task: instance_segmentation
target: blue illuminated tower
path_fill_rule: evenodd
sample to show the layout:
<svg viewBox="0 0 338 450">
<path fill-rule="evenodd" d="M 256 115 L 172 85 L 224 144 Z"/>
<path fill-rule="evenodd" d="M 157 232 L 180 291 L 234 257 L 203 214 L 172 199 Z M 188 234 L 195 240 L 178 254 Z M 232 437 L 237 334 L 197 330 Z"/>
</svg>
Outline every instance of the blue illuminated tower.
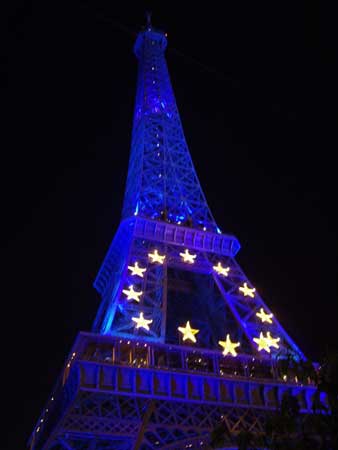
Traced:
<svg viewBox="0 0 338 450">
<path fill-rule="evenodd" d="M 279 361 L 291 354 L 294 359 L 305 360 L 304 355 L 284 330 L 234 259 L 240 247 L 236 237 L 221 233 L 210 211 L 195 171 L 185 139 L 164 56 L 167 43 L 166 35 L 152 27 L 149 21 L 147 27 L 138 35 L 134 49 L 139 66 L 130 160 L 121 222 L 95 281 L 95 288 L 103 298 L 91 333 L 79 333 L 54 390 L 35 428 L 30 441 L 31 449 L 78 450 L 209 448 L 211 430 L 221 422 L 226 430 L 227 448 L 236 448 L 237 435 L 244 429 L 260 435 L 267 417 L 279 404 L 283 394 L 289 392 L 298 397 L 301 409 L 305 414 L 310 411 L 315 388 L 311 381 L 288 377 L 279 368 Z"/>
</svg>

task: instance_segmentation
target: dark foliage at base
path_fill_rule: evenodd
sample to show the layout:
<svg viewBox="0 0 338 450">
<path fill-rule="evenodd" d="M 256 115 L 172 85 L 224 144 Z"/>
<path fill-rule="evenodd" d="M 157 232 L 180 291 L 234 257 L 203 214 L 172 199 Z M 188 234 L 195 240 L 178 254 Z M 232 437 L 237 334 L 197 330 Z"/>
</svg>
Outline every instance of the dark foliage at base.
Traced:
<svg viewBox="0 0 338 450">
<path fill-rule="evenodd" d="M 220 422 L 211 433 L 211 442 L 212 448 L 222 448 L 226 443 L 235 439 L 239 450 L 267 449 L 272 450 L 338 450 L 338 351 L 328 354 L 316 372 L 315 378 L 313 378 L 314 369 L 311 363 L 298 363 L 290 358 L 283 361 L 283 371 L 288 376 L 296 374 L 299 380 L 305 379 L 311 373 L 312 379 L 316 380 L 317 391 L 313 403 L 313 414 L 301 414 L 297 398 L 286 391 L 283 397 L 279 409 L 269 416 L 266 421 L 264 431 L 258 435 L 252 433 L 248 430 L 243 430 L 235 436 L 231 436 L 224 422 Z M 320 401 L 321 393 L 326 393 L 329 405 L 325 405 Z"/>
</svg>

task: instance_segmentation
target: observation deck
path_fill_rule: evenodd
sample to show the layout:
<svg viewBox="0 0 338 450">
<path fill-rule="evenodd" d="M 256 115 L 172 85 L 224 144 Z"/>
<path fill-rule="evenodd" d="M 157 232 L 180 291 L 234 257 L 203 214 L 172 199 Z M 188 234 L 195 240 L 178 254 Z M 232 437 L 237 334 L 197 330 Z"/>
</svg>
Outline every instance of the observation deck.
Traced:
<svg viewBox="0 0 338 450">
<path fill-rule="evenodd" d="M 125 243 L 132 238 L 137 238 L 167 245 L 174 245 L 193 250 L 203 252 L 208 252 L 223 256 L 234 257 L 240 249 L 240 245 L 236 237 L 229 235 L 186 226 L 169 222 L 162 220 L 150 219 L 136 216 L 122 221 L 98 274 L 95 281 L 94 286 L 101 296 L 104 292 L 115 268 L 115 262 L 119 256 L 123 253 L 125 247 Z"/>
<path fill-rule="evenodd" d="M 261 360 L 248 355 L 223 356 L 221 352 L 205 349 L 141 341 L 136 339 L 124 339 L 91 333 L 79 333 L 65 366 L 61 377 L 33 433 L 35 445 L 35 449 L 43 448 L 50 430 L 49 423 L 54 423 L 60 420 L 62 429 L 73 433 L 83 432 L 86 427 L 90 430 L 92 417 L 85 418 L 75 415 L 74 402 L 79 396 L 95 394 L 109 398 L 149 399 L 149 401 L 190 403 L 197 405 L 214 405 L 220 413 L 230 407 L 255 409 L 267 412 L 275 410 L 280 404 L 283 395 L 286 391 L 297 397 L 302 413 L 312 413 L 312 400 L 317 390 L 312 379 L 298 380 L 296 376 L 287 378 L 280 369 L 277 360 Z M 327 403 L 327 399 L 323 396 L 320 401 Z M 212 430 L 205 429 L 206 434 Z M 38 439 L 42 446 L 36 444 Z M 62 416 L 67 418 L 62 422 Z"/>
<path fill-rule="evenodd" d="M 316 389 L 311 379 L 299 381 L 296 376 L 288 379 L 279 369 L 277 360 L 256 358 L 249 355 L 223 356 L 221 352 L 207 349 L 150 342 L 135 339 L 125 339 L 88 333 L 80 333 L 74 345 L 71 355 L 75 354 L 75 358 L 70 357 L 73 365 L 76 361 L 79 368 L 80 383 L 81 387 L 91 389 L 108 389 L 118 393 L 129 391 L 137 395 L 149 395 L 160 398 L 166 397 L 191 401 L 218 402 L 238 405 L 242 404 L 273 409 L 277 407 L 283 394 L 287 390 L 297 397 L 303 412 L 309 412 L 312 408 L 312 396 Z"/>
</svg>

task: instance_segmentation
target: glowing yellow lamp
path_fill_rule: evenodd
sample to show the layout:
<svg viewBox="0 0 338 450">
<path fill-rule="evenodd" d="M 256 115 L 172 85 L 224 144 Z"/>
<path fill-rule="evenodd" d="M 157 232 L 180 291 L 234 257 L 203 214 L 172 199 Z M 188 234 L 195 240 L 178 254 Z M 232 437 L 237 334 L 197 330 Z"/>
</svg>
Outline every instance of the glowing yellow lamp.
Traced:
<svg viewBox="0 0 338 450">
<path fill-rule="evenodd" d="M 268 330 L 266 339 L 268 342 L 270 347 L 279 348 L 278 342 L 280 341 L 280 338 L 272 338 L 270 333 Z"/>
<path fill-rule="evenodd" d="M 196 254 L 190 254 L 187 248 L 184 253 L 179 253 L 179 254 L 182 258 L 184 262 L 190 263 L 194 263 L 197 256 Z"/>
<path fill-rule="evenodd" d="M 214 271 L 215 271 L 220 275 L 226 276 L 227 277 L 229 275 L 230 267 L 222 267 L 221 263 L 219 261 L 217 265 L 218 266 L 213 266 Z"/>
<path fill-rule="evenodd" d="M 166 256 L 164 255 L 160 255 L 157 250 L 156 248 L 153 253 L 149 253 L 148 255 L 151 260 L 152 263 L 156 263 L 163 264 Z"/>
<path fill-rule="evenodd" d="M 178 327 L 178 329 L 183 335 L 183 341 L 189 340 L 195 343 L 196 341 L 196 339 L 194 335 L 198 333 L 199 331 L 199 330 L 191 328 L 190 323 L 188 320 L 185 327 Z"/>
<path fill-rule="evenodd" d="M 133 285 L 132 285 L 128 288 L 130 289 L 124 289 L 122 292 L 127 296 L 127 300 L 135 300 L 136 302 L 140 302 L 140 298 L 139 298 L 142 294 L 144 292 L 140 291 L 138 292 L 134 290 Z"/>
<path fill-rule="evenodd" d="M 135 262 L 134 266 L 128 266 L 128 268 L 131 272 L 132 277 L 133 276 L 135 275 L 143 278 L 144 275 L 143 274 L 146 270 L 146 268 L 143 268 L 139 267 L 138 262 Z"/>
<path fill-rule="evenodd" d="M 256 316 L 260 318 L 263 323 L 266 322 L 272 324 L 272 320 L 273 314 L 271 313 L 272 314 L 265 313 L 265 312 L 263 308 L 260 308 L 260 312 L 258 312 L 257 311 Z"/>
<path fill-rule="evenodd" d="M 139 317 L 132 317 L 132 321 L 135 322 L 136 326 L 137 329 L 142 328 L 149 330 L 149 324 L 150 324 L 154 321 L 151 319 L 145 319 L 142 312 L 141 311 Z"/>
<path fill-rule="evenodd" d="M 254 298 L 254 292 L 257 290 L 254 288 L 249 288 L 246 282 L 245 281 L 242 287 L 239 287 L 239 291 L 243 293 L 244 296 L 248 296 L 252 298 Z"/>
<path fill-rule="evenodd" d="M 222 353 L 225 356 L 230 353 L 233 357 L 237 356 L 237 353 L 235 349 L 236 348 L 241 345 L 240 344 L 239 342 L 235 343 L 236 342 L 231 342 L 230 336 L 228 333 L 226 336 L 226 341 L 218 341 L 219 345 L 221 345 L 223 348 L 224 349 Z"/>
<path fill-rule="evenodd" d="M 253 338 L 253 340 L 258 346 L 258 351 L 264 350 L 270 353 L 270 347 L 279 348 L 278 342 L 280 341 L 280 338 L 272 338 L 269 331 L 266 333 L 266 337 L 263 336 L 263 332 L 260 332 L 259 338 Z"/>
</svg>

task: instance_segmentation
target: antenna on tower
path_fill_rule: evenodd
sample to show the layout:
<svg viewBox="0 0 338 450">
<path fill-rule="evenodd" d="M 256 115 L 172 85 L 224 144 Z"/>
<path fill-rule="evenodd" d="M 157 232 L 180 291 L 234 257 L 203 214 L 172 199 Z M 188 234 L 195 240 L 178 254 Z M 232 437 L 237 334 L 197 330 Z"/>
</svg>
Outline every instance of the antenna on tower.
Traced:
<svg viewBox="0 0 338 450">
<path fill-rule="evenodd" d="M 147 29 L 151 29 L 152 28 L 151 19 L 152 12 L 148 11 L 146 13 L 147 26 L 146 24 L 147 28 Z"/>
</svg>

